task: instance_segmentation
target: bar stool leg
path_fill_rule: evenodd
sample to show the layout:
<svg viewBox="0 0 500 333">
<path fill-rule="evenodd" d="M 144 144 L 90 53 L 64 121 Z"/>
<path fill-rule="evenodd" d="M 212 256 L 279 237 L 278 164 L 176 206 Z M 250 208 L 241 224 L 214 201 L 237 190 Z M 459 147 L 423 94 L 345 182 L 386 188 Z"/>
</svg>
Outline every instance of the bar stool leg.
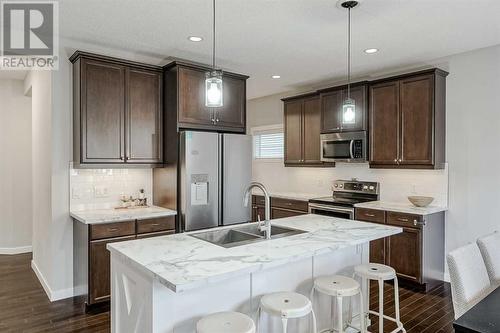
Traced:
<svg viewBox="0 0 500 333">
<path fill-rule="evenodd" d="M 342 297 L 336 297 L 337 314 L 338 318 L 337 317 L 338 323 L 338 331 L 339 333 L 343 333 L 344 332 L 343 325 L 343 310 L 342 301 Z"/>
<path fill-rule="evenodd" d="M 286 318 L 282 318 L 282 321 L 283 333 L 286 333 L 287 331 L 287 325 L 288 319 Z"/>
<path fill-rule="evenodd" d="M 394 282 L 395 304 L 396 310 L 395 308 L 396 319 L 398 323 L 400 322 L 400 318 L 399 299 L 399 293 L 398 280 L 396 276 L 394 279 Z"/>
<path fill-rule="evenodd" d="M 259 306 L 257 311 L 256 318 L 256 333 L 259 333 L 259 328 L 261 313 L 261 307 Z"/>
<path fill-rule="evenodd" d="M 384 297 L 383 291 L 384 287 L 383 286 L 383 280 L 378 280 L 379 298 L 379 332 L 381 333 L 385 332 L 383 330 L 384 323 L 383 310 L 383 295 Z"/>
<path fill-rule="evenodd" d="M 360 321 L 361 333 L 366 333 L 366 321 L 364 305 L 363 294 L 361 289 L 359 294 L 360 298 L 360 305 L 359 314 L 360 312 L 359 318 L 360 316 Z"/>
<path fill-rule="evenodd" d="M 317 333 L 317 325 L 316 316 L 314 311 L 312 308 L 311 312 L 312 322 L 312 333 Z"/>
</svg>

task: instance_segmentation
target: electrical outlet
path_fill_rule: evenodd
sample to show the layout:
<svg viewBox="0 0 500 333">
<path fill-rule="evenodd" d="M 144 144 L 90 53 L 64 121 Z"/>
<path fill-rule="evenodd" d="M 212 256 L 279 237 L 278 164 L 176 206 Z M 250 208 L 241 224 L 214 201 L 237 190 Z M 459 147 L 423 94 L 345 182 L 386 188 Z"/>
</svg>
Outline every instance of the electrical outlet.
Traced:
<svg viewBox="0 0 500 333">
<path fill-rule="evenodd" d="M 94 197 L 97 198 L 104 198 L 109 197 L 109 190 L 107 187 L 103 186 L 94 186 Z"/>
</svg>

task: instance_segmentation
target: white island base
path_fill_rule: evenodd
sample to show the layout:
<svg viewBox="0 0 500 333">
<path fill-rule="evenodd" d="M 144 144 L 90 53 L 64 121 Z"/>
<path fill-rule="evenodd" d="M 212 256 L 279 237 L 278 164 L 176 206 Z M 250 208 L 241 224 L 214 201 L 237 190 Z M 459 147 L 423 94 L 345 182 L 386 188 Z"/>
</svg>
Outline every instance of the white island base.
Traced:
<svg viewBox="0 0 500 333">
<path fill-rule="evenodd" d="M 196 288 L 180 292 L 174 292 L 155 278 L 142 271 L 134 268 L 127 258 L 112 253 L 112 285 L 111 293 L 113 297 L 111 305 L 112 333 L 146 333 L 150 332 L 161 333 L 196 333 L 196 323 L 201 317 L 215 312 L 232 310 L 250 315 L 254 320 L 261 295 L 278 291 L 295 291 L 309 297 L 313 279 L 321 275 L 336 274 L 352 276 L 354 265 L 368 262 L 368 243 L 360 245 L 351 246 L 328 253 L 300 259 L 255 272 L 227 278 Z M 316 293 L 314 307 L 318 322 L 318 332 L 331 326 L 331 298 Z M 274 333 L 282 331 L 280 319 L 262 314 L 260 333 Z M 309 332 L 309 317 L 289 321 L 288 328 L 289 333 Z M 354 314 L 358 313 L 358 299 L 354 298 Z M 347 305 L 343 308 L 347 316 Z M 366 301 L 368 296 L 364 289 Z"/>
</svg>

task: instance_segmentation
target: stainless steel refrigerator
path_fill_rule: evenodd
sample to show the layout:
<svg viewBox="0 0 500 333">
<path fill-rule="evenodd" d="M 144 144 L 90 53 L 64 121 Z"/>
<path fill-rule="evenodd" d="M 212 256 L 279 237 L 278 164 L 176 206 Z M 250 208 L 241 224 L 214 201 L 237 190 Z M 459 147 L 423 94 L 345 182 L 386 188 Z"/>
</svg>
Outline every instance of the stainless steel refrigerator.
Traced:
<svg viewBox="0 0 500 333">
<path fill-rule="evenodd" d="M 251 217 L 251 206 L 244 207 L 243 198 L 245 190 L 251 181 L 252 143 L 251 136 L 234 134 L 222 134 L 209 132 L 183 131 L 180 135 L 180 164 L 179 177 L 180 195 L 179 210 L 180 224 L 182 231 L 190 231 L 250 221 Z"/>
</svg>

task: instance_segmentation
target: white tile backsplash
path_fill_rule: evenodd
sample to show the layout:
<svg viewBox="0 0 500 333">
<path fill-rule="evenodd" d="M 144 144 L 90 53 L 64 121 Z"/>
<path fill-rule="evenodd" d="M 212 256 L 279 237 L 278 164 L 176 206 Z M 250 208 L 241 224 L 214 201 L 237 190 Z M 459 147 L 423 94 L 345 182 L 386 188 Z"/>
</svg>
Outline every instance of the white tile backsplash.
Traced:
<svg viewBox="0 0 500 333">
<path fill-rule="evenodd" d="M 447 206 L 448 200 L 448 169 L 440 170 L 404 170 L 382 169 L 370 169 L 367 163 L 353 163 L 349 164 L 339 163 L 333 168 L 318 168 L 284 167 L 283 162 L 271 162 L 253 161 L 253 180 L 261 182 L 267 187 L 270 192 L 283 192 L 306 193 L 321 195 L 331 195 L 332 181 L 338 179 L 347 179 L 355 178 L 365 181 L 375 181 L 380 183 L 380 198 L 385 201 L 407 203 L 407 195 L 420 195 L 431 196 L 436 198 L 432 205 Z"/>
<path fill-rule="evenodd" d="M 104 209 L 119 206 L 120 202 L 120 196 L 123 194 L 137 198 L 140 189 L 144 189 L 149 204 L 151 204 L 153 199 L 152 194 L 152 169 L 75 169 L 71 168 L 70 177 L 70 211 L 78 211 L 92 209 Z"/>
</svg>

